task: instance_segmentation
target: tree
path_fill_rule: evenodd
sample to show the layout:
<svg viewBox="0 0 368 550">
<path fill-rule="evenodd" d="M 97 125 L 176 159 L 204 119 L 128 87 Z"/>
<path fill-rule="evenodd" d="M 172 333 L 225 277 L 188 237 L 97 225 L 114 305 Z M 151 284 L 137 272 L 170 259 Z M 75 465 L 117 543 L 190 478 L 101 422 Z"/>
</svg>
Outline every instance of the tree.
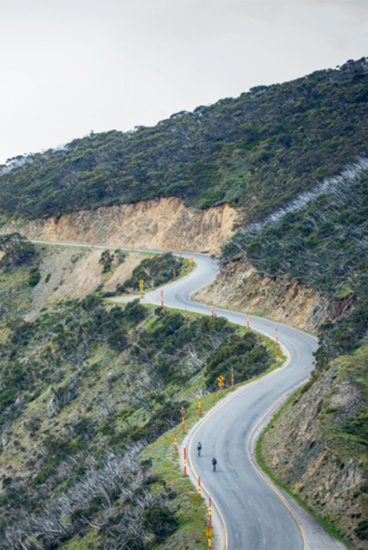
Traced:
<svg viewBox="0 0 368 550">
<path fill-rule="evenodd" d="M 101 257 L 99 261 L 99 263 L 103 265 L 103 273 L 107 273 L 111 270 L 111 266 L 113 262 L 115 257 L 113 253 L 112 255 L 108 250 L 104 250 L 106 251 L 102 252 Z"/>
<path fill-rule="evenodd" d="M 37 255 L 35 247 L 27 238 L 17 233 L 5 234 L 7 235 L 0 236 L 0 251 L 6 252 L 5 253 L 0 263 L 0 266 L 9 268 L 31 263 Z"/>
</svg>

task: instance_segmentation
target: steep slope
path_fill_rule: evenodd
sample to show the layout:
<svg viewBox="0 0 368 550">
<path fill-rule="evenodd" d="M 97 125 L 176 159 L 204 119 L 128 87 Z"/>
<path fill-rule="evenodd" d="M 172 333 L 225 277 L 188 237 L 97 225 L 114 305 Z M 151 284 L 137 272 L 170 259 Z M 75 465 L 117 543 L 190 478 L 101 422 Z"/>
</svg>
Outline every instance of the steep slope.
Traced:
<svg viewBox="0 0 368 550">
<path fill-rule="evenodd" d="M 191 112 L 180 112 L 150 128 L 140 127 L 126 133 L 115 131 L 91 135 L 71 142 L 62 149 L 12 159 L 0 170 L 0 205 L 5 212 L 31 218 L 90 209 L 105 205 L 128 203 L 159 197 L 182 197 L 187 205 L 201 208 L 226 202 L 244 209 L 243 215 L 248 220 L 257 219 L 283 205 L 303 191 L 310 189 L 319 181 L 340 171 L 360 154 L 366 154 L 368 138 L 368 65 L 366 57 L 356 61 L 349 61 L 339 69 L 319 71 L 294 81 L 270 86 L 259 86 L 235 99 L 227 98 L 207 107 L 201 106 Z"/>
<path fill-rule="evenodd" d="M 35 321 L 42 312 L 53 310 L 62 300 L 79 300 L 94 292 L 103 298 L 140 291 L 139 281 L 144 280 L 144 290 L 151 289 L 153 279 L 156 288 L 174 280 L 174 272 L 177 279 L 190 272 L 189 260 L 174 257 L 171 253 L 157 255 L 134 252 L 124 252 L 120 249 L 108 250 L 80 247 L 32 245 L 34 251 L 33 264 L 23 263 L 22 268 L 12 270 L 13 266 L 5 266 L 0 263 L 3 273 L 0 277 L 0 287 L 3 297 L 0 313 L 0 318 L 6 321 L 8 315 L 21 318 L 28 322 Z M 36 277 L 33 284 L 30 284 L 32 275 Z"/>
<path fill-rule="evenodd" d="M 368 204 L 368 169 L 364 169 L 354 176 L 338 178 L 315 199 L 304 205 L 289 212 L 283 212 L 259 226 L 251 226 L 234 236 L 232 240 L 223 250 L 223 265 L 233 258 L 246 257 L 260 274 L 275 278 L 286 277 L 313 289 L 332 302 L 345 301 L 354 306 L 349 317 L 344 317 L 335 327 L 331 324 L 325 326 L 324 351 L 319 352 L 319 360 L 324 364 L 330 359 L 342 353 L 351 351 L 358 345 L 363 343 L 368 325 L 368 291 L 366 283 L 368 243 L 368 224 L 367 220 Z"/>
</svg>

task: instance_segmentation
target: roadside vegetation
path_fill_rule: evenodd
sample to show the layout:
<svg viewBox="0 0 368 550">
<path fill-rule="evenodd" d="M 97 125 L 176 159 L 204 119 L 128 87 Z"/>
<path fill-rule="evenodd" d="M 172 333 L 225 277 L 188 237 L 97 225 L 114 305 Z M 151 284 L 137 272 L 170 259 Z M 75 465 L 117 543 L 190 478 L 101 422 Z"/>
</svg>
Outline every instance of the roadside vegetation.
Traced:
<svg viewBox="0 0 368 550">
<path fill-rule="evenodd" d="M 140 263 L 133 271 L 131 278 L 125 281 L 123 285 L 118 285 L 114 294 L 134 292 L 140 289 L 139 281 L 143 281 L 143 289 L 152 289 L 153 283 L 156 288 L 174 280 L 189 272 L 189 261 L 182 258 L 178 258 L 170 252 L 162 255 L 151 255 Z"/>
<path fill-rule="evenodd" d="M 21 266 L 4 267 L 0 273 L 0 284 L 10 290 L 10 280 L 16 281 L 16 293 L 1 319 L 0 455 L 1 459 L 0 522 L 0 548 L 9 549 L 93 548 L 102 549 L 128 548 L 139 550 L 167 548 L 171 541 L 186 541 L 188 547 L 204 550 L 207 543 L 204 533 L 206 511 L 187 481 L 181 478 L 176 457 L 172 457 L 173 471 L 163 472 L 160 460 L 163 444 L 171 457 L 172 448 L 165 447 L 169 440 L 159 440 L 181 421 L 181 407 L 193 415 L 197 396 L 216 389 L 215 376 L 222 372 L 227 388 L 231 383 L 230 368 L 234 368 L 235 382 L 241 382 L 274 367 L 275 349 L 273 342 L 221 319 L 144 306 L 136 299 L 122 307 L 105 303 L 98 291 L 81 299 L 51 301 L 33 322 L 24 322 L 22 316 L 33 306 L 30 297 L 33 288 L 29 282 L 29 274 L 42 257 L 42 248 L 38 248 L 30 264 L 26 258 Z M 230 349 L 235 361 L 228 363 L 223 360 Z M 204 410 L 213 400 L 204 396 Z"/>
</svg>

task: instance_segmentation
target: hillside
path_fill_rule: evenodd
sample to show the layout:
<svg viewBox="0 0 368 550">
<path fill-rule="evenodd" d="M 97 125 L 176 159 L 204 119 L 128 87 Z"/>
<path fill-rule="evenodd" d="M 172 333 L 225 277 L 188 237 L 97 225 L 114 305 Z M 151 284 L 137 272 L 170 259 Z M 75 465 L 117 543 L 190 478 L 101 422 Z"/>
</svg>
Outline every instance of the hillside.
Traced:
<svg viewBox="0 0 368 550">
<path fill-rule="evenodd" d="M 237 303 L 239 309 L 251 309 L 306 329 L 319 331 L 319 347 L 316 353 L 316 369 L 309 383 L 295 395 L 277 416 L 263 437 L 258 454 L 268 472 L 300 499 L 340 536 L 345 536 L 354 548 L 368 548 L 368 503 L 366 482 L 368 475 L 367 444 L 368 393 L 367 352 L 368 319 L 367 260 L 368 225 L 368 169 L 361 166 L 359 170 L 344 173 L 327 184 L 314 196 L 301 198 L 288 210 L 280 210 L 262 223 L 246 226 L 223 249 L 221 278 L 200 296 L 208 300 L 211 294 L 215 303 L 229 307 Z"/>
<path fill-rule="evenodd" d="M 170 254 L 159 256 L 134 252 L 124 252 L 120 249 L 104 252 L 103 250 L 81 247 L 70 247 L 54 245 L 32 247 L 34 265 L 29 272 L 26 267 L 8 262 L 6 256 L 0 261 L 0 266 L 8 276 L 1 277 L 2 302 L 0 312 L 0 319 L 5 320 L 15 315 L 28 322 L 36 320 L 41 313 L 63 300 L 84 298 L 89 294 L 95 292 L 104 297 L 113 296 L 118 292 L 139 291 L 139 280 L 144 279 L 146 289 L 151 287 L 154 278 L 156 287 L 173 280 L 173 270 L 175 269 L 177 278 L 189 271 L 189 264 L 187 260 L 175 258 Z M 0 236 L 0 251 L 6 241 L 17 242 L 16 236 L 13 240 L 7 236 Z M 32 284 L 26 285 L 27 278 Z M 20 301 L 19 295 L 24 296 Z"/>
<path fill-rule="evenodd" d="M 226 387 L 230 385 L 230 366 L 234 369 L 235 382 L 239 383 L 274 367 L 275 347 L 274 343 L 243 328 L 238 328 L 223 319 L 142 306 L 137 299 L 121 307 L 103 300 L 106 288 L 126 262 L 131 266 L 119 277 L 122 290 L 136 289 L 135 279 L 146 277 L 148 286 L 153 275 L 162 282 L 172 275 L 173 260 L 179 276 L 187 263 L 168 254 L 156 256 L 141 254 L 141 262 L 133 268 L 137 255 L 111 259 L 112 251 L 90 250 L 36 246 L 16 236 L 1 237 L 0 246 L 7 249 L 1 258 L 0 285 L 7 297 L 0 314 L 0 428 L 1 432 L 0 457 L 0 548 L 22 550 L 62 548 L 108 550 L 125 547 L 137 550 L 183 547 L 203 550 L 208 546 L 204 534 L 206 510 L 191 486 L 180 474 L 178 456 L 173 453 L 173 428 L 181 421 L 181 407 L 185 407 L 187 416 L 196 411 L 198 395 L 214 390 L 219 372 L 225 375 Z M 203 397 L 203 412 L 217 401 L 219 393 Z M 41 309 L 34 302 L 38 292 L 50 292 Z M 231 365 L 223 363 L 226 356 L 234 358 Z M 93 276 L 81 284 L 90 269 Z"/>
<path fill-rule="evenodd" d="M 0 203 L 2 211 L 28 219 L 91 209 L 108 205 L 134 202 L 159 197 L 176 197 L 185 199 L 185 205 L 203 208 L 226 202 L 241 209 L 246 221 L 259 219 L 294 198 L 301 192 L 312 188 L 326 177 L 334 176 L 360 155 L 366 155 L 368 139 L 368 64 L 365 57 L 358 61 L 349 61 L 339 69 L 319 71 L 294 81 L 270 86 L 258 86 L 236 98 L 223 99 L 213 105 L 197 107 L 193 112 L 180 112 L 150 128 L 140 127 L 131 132 L 123 133 L 115 130 L 74 140 L 63 148 L 12 159 L 0 169 Z"/>
<path fill-rule="evenodd" d="M 330 363 L 327 369 L 318 369 L 310 384 L 299 390 L 270 425 L 262 437 L 259 447 L 261 461 L 269 473 L 282 483 L 285 488 L 304 502 L 315 515 L 336 535 L 344 538 L 351 544 L 351 548 L 368 549 L 368 525 L 367 478 L 368 472 L 367 449 L 368 440 L 367 427 L 368 399 L 368 355 L 366 344 L 348 356 L 341 356 Z"/>
</svg>

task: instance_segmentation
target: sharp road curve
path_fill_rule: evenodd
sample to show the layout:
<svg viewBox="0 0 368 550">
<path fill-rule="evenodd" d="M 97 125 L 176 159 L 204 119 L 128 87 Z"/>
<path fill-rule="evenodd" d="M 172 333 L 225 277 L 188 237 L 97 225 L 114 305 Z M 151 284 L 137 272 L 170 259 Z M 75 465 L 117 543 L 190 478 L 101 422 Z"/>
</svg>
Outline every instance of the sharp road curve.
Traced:
<svg viewBox="0 0 368 550">
<path fill-rule="evenodd" d="M 280 343 L 288 358 L 284 366 L 258 380 L 240 388 L 219 402 L 191 431 L 184 442 L 188 451 L 189 472 L 193 482 L 197 487 L 197 477 L 200 476 L 204 496 L 211 496 L 215 531 L 215 549 L 225 550 L 346 550 L 346 546 L 332 537 L 288 495 L 274 485 L 256 465 L 254 454 L 255 441 L 267 421 L 295 389 L 308 379 L 313 367 L 313 352 L 317 346 L 317 340 L 312 336 L 277 322 Z M 210 315 L 211 311 L 209 306 L 195 302 L 191 297 L 196 291 L 212 282 L 217 274 L 216 263 L 206 255 L 194 254 L 195 268 L 190 275 L 164 287 L 164 305 Z M 250 316 L 250 327 L 274 339 L 275 323 L 265 319 Z M 215 308 L 215 314 L 226 318 L 231 322 L 246 325 L 246 315 L 239 313 Z M 161 305 L 160 289 L 145 294 L 144 302 Z M 203 444 L 202 454 L 199 458 L 196 453 L 196 445 L 199 440 Z M 217 472 L 212 472 L 211 457 L 216 457 L 218 463 Z M 104 249 L 117 247 L 95 246 Z M 190 254 L 183 252 L 183 256 L 189 258 Z M 162 251 L 140 250 L 160 253 Z"/>
</svg>

